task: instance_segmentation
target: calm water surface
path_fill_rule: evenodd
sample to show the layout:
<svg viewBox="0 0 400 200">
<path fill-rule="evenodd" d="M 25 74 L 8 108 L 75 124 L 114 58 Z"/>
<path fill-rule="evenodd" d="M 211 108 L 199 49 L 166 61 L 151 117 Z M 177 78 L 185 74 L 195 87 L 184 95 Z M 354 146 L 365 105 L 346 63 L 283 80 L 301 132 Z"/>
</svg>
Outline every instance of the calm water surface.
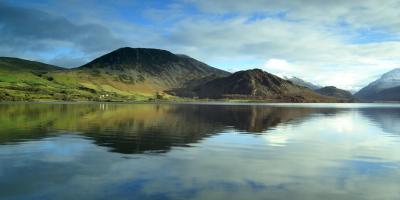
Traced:
<svg viewBox="0 0 400 200">
<path fill-rule="evenodd" d="M 400 105 L 392 104 L 291 104 L 257 105 L 192 104 L 176 105 L 134 104 L 0 104 L 0 199 L 186 199 L 353 199 L 400 199 Z"/>
</svg>

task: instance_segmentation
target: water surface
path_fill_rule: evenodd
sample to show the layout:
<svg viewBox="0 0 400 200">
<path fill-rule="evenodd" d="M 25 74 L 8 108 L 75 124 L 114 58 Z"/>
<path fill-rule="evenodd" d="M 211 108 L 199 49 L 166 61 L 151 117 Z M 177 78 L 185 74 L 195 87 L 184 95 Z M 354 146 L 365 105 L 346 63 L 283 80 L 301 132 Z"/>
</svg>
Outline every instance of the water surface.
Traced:
<svg viewBox="0 0 400 200">
<path fill-rule="evenodd" d="M 160 104 L 0 104 L 0 199 L 282 199 L 400 199 L 400 104 L 250 104 L 246 105 L 224 104 Z"/>
</svg>

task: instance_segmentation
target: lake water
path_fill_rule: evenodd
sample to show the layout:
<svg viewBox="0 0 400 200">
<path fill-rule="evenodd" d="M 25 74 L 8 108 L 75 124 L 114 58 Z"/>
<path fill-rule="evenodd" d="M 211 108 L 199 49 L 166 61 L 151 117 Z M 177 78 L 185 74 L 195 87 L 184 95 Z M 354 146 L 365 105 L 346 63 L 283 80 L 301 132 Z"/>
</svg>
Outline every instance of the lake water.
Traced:
<svg viewBox="0 0 400 200">
<path fill-rule="evenodd" d="M 392 104 L 279 104 L 257 105 L 211 104 L 71 104 L 0 104 L 0 199 L 185 199 L 238 199 L 242 200 L 259 199 L 349 199 L 353 200 L 362 199 L 400 199 L 400 105 Z"/>
</svg>

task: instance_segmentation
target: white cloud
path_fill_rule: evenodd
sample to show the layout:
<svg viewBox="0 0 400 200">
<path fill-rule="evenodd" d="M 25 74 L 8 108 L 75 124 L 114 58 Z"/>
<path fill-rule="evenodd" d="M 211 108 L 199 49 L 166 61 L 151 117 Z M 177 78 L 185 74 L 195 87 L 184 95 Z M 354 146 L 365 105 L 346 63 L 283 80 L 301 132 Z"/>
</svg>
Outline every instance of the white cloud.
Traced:
<svg viewBox="0 0 400 200">
<path fill-rule="evenodd" d="M 292 70 L 292 69 L 289 65 L 289 64 L 286 60 L 278 59 L 270 59 L 266 62 L 265 67 L 268 68 L 282 70 Z"/>
<path fill-rule="evenodd" d="M 282 77 L 286 76 L 284 75 L 289 73 L 291 74 L 295 74 L 296 70 L 297 72 L 296 67 L 290 64 L 285 60 L 272 58 L 272 59 L 267 60 L 267 61 L 262 68 L 264 70 L 279 76 Z"/>
<path fill-rule="evenodd" d="M 204 12 L 213 14 L 240 13 L 237 17 L 222 22 L 194 19 L 187 20 L 181 23 L 176 29 L 179 33 L 173 32 L 172 37 L 183 38 L 188 35 L 186 42 L 177 41 L 184 46 L 192 45 L 198 47 L 191 53 L 210 63 L 220 63 L 220 60 L 231 60 L 232 65 L 238 60 L 247 60 L 251 58 L 259 62 L 259 66 L 242 65 L 242 68 L 261 67 L 279 75 L 295 75 L 323 85 L 335 85 L 346 89 L 357 90 L 364 86 L 381 74 L 400 65 L 400 42 L 395 39 L 400 37 L 399 21 L 400 13 L 396 10 L 400 5 L 400 1 L 385 1 L 384 3 L 376 1 L 341 1 L 337 2 L 315 1 L 272 1 L 264 0 L 236 1 L 192 1 Z M 252 14 L 261 13 L 267 13 L 267 17 L 256 20 L 250 21 Z M 285 63 L 272 63 L 276 58 L 287 61 Z M 283 17 L 273 17 L 277 13 L 283 13 Z"/>
<path fill-rule="evenodd" d="M 149 6 L 139 9 L 139 4 L 126 1 L 122 1 L 112 6 L 97 5 L 89 12 L 85 9 L 77 8 L 75 4 L 55 3 L 37 6 L 41 9 L 56 10 L 51 8 L 66 8 L 60 15 L 72 21 L 78 20 L 82 23 L 97 24 L 107 27 L 116 38 L 123 38 L 127 46 L 161 48 L 178 53 L 183 53 L 217 67 L 221 67 L 226 70 L 241 70 L 258 67 L 282 76 L 297 76 L 311 82 L 322 85 L 333 85 L 347 89 L 357 90 L 372 81 L 380 75 L 400 65 L 400 23 L 399 0 L 388 0 L 383 2 L 371 0 L 359 1 L 344 1 L 300 0 L 296 1 L 288 0 L 277 1 L 269 0 L 251 0 L 247 1 L 231 0 L 210 1 L 177 0 L 161 8 L 156 8 Z M 89 53 L 84 57 L 88 59 L 99 55 L 102 51 Z M 133 12 L 120 14 L 117 5 Z M 84 5 L 89 5 L 94 2 L 89 1 Z M 77 59 L 69 62 L 78 63 Z"/>
</svg>

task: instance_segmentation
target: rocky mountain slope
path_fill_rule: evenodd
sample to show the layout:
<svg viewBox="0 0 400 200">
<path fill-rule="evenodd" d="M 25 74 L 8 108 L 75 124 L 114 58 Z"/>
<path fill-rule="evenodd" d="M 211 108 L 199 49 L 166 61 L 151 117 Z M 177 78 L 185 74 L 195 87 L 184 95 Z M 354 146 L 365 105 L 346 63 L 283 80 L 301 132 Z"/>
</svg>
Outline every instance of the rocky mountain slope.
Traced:
<svg viewBox="0 0 400 200">
<path fill-rule="evenodd" d="M 140 84 L 140 83 L 153 84 L 162 88 L 177 88 L 188 85 L 209 76 L 213 76 L 220 77 L 229 75 L 228 72 L 214 68 L 206 64 L 185 55 L 177 55 L 165 50 L 158 49 L 136 48 L 132 48 L 124 47 L 102 56 L 77 69 L 92 71 L 96 70 L 120 75 L 118 77 L 122 82 Z"/>
<path fill-rule="evenodd" d="M 397 68 L 384 74 L 378 79 L 367 86 L 363 88 L 358 92 L 354 95 L 357 97 L 363 100 L 368 101 L 400 101 L 400 68 Z"/>
<path fill-rule="evenodd" d="M 278 102 L 337 102 L 335 98 L 325 96 L 315 93 L 307 88 L 296 85 L 291 82 L 269 73 L 263 71 L 259 69 L 252 69 L 254 70 L 239 71 L 229 76 L 212 80 L 195 88 L 194 91 L 199 98 L 222 98 L 245 99 L 255 99 Z"/>
</svg>

